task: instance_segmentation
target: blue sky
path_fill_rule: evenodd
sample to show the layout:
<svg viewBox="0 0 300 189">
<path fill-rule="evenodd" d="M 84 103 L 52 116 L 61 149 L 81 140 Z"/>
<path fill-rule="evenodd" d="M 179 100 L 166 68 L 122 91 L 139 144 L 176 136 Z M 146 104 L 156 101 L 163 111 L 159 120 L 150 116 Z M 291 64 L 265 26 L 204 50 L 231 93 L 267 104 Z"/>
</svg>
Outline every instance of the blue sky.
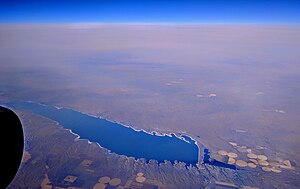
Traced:
<svg viewBox="0 0 300 189">
<path fill-rule="evenodd" d="M 3 23 L 99 23 L 191 23 L 267 23 L 274 24 L 278 23 L 285 24 L 293 23 L 300 24 L 300 0 L 244 0 L 222 0 L 224 1 L 213 0 L 199 1 L 185 0 L 180 1 L 176 0 L 86 0 L 0 0 L 0 22 Z"/>
</svg>

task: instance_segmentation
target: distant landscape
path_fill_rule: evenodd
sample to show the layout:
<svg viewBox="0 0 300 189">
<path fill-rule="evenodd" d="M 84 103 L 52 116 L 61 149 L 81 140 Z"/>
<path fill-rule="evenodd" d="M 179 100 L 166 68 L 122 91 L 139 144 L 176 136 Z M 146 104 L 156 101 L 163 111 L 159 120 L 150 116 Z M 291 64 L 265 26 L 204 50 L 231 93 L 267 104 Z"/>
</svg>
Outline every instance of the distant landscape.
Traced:
<svg viewBox="0 0 300 189">
<path fill-rule="evenodd" d="M 29 188 L 46 187 L 109 188 L 139 188 L 194 188 L 231 183 L 234 187 L 281 188 L 299 188 L 300 144 L 300 97 L 300 25 L 257 25 L 235 24 L 229 25 L 153 24 L 0 24 L 0 104 L 3 105 L 18 101 L 28 101 L 55 107 L 65 108 L 132 127 L 137 130 L 164 135 L 189 136 L 199 147 L 198 162 L 192 166 L 180 161 L 175 162 L 129 157 L 123 154 L 113 153 L 90 139 L 76 140 L 76 133 L 69 132 L 63 124 L 30 110 L 10 106 L 20 116 L 25 132 L 25 153 L 20 170 L 10 188 L 17 188 L 25 185 Z M 203 163 L 203 149 L 209 149 L 213 160 L 237 166 L 238 171 Z"/>
</svg>

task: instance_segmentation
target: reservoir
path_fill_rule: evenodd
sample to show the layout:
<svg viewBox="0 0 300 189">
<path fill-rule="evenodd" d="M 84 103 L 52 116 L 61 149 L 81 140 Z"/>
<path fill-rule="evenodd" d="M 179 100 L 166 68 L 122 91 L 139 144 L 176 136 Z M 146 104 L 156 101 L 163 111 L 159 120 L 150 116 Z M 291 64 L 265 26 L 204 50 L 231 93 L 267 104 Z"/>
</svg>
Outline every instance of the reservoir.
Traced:
<svg viewBox="0 0 300 189">
<path fill-rule="evenodd" d="M 95 117 L 67 108 L 57 108 L 53 106 L 44 105 L 37 103 L 25 101 L 18 101 L 5 104 L 11 108 L 27 110 L 55 121 L 64 127 L 79 135 L 81 139 L 87 139 L 92 142 L 96 142 L 101 146 L 117 154 L 136 158 L 143 158 L 147 160 L 154 159 L 160 162 L 164 162 L 164 160 L 168 160 L 174 162 L 175 160 L 194 165 L 198 162 L 198 146 L 196 145 L 194 140 L 189 137 L 184 135 L 179 138 L 173 134 L 170 136 L 158 136 L 154 134 L 150 134 L 143 131 L 137 131 L 131 128 L 118 123 L 112 122 L 105 119 Z"/>
</svg>

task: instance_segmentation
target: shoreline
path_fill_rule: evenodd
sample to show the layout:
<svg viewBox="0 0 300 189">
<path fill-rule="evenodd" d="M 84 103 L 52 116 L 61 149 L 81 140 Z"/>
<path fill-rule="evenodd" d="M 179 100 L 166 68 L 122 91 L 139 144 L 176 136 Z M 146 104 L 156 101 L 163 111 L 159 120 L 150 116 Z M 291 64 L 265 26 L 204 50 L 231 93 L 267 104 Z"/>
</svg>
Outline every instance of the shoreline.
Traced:
<svg viewBox="0 0 300 189">
<path fill-rule="evenodd" d="M 36 102 L 29 100 L 18 100 L 26 102 L 30 103 L 37 104 L 44 106 L 53 107 L 59 110 L 64 109 L 66 109 L 74 111 L 82 114 L 88 116 L 107 121 L 113 123 L 118 124 L 122 126 L 133 130 L 137 132 L 143 132 L 150 135 L 155 136 L 162 137 L 166 136 L 172 138 L 170 137 L 175 137 L 189 144 L 193 144 L 190 142 L 193 141 L 193 142 L 197 147 L 197 162 L 194 166 L 198 163 L 199 163 L 199 156 L 200 148 L 197 139 L 196 141 L 193 137 L 186 134 L 179 133 L 179 136 L 178 134 L 173 132 L 167 133 L 163 133 L 159 131 L 147 131 L 144 129 L 138 129 L 130 125 L 123 124 L 122 122 L 111 120 L 107 118 L 101 116 L 97 116 L 83 112 L 77 110 L 72 108 L 66 107 L 62 107 L 53 105 L 49 105 L 38 102 Z M 84 139 L 78 134 L 69 129 L 66 128 L 58 122 L 56 121 L 41 115 L 38 116 L 40 116 L 54 122 L 60 127 L 66 130 L 77 138 L 74 139 L 75 142 L 82 140 L 85 140 L 90 144 L 94 143 L 100 147 L 101 148 L 107 150 L 109 154 L 114 154 L 127 157 L 128 158 L 133 158 L 137 160 L 142 158 L 139 158 L 127 156 L 123 154 L 118 154 L 114 152 L 113 152 L 109 149 L 105 148 L 100 144 L 97 142 L 90 141 L 89 139 Z M 188 137 L 191 141 L 187 141 L 184 137 Z M 2 104 L 0 104 L 6 107 L 8 106 Z M 178 160 L 177 160 L 173 160 L 175 161 L 182 162 Z M 10 108 L 12 107 L 7 107 Z M 150 160 L 145 160 L 148 161 Z M 166 160 L 169 161 L 171 160 Z"/>
</svg>

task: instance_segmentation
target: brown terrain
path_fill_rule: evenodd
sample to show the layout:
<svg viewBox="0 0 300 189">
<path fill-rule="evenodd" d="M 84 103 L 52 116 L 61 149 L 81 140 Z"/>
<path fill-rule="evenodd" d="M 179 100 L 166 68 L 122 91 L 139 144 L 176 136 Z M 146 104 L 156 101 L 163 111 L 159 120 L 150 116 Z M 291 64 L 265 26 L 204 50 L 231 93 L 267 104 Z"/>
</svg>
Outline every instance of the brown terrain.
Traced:
<svg viewBox="0 0 300 189">
<path fill-rule="evenodd" d="M 104 117 L 136 128 L 163 133 L 183 133 L 193 137 L 202 146 L 208 147 L 216 158 L 222 158 L 218 151 L 234 152 L 240 157 L 246 157 L 246 148 L 250 153 L 265 155 L 270 161 L 281 163 L 288 160 L 293 168 L 292 170 L 282 167 L 276 177 L 275 185 L 283 184 L 281 188 L 285 188 L 284 181 L 288 182 L 288 186 L 297 188 L 300 183 L 290 178 L 299 178 L 300 150 L 300 97 L 300 26 L 296 25 L 162 25 L 75 24 L 71 25 L 0 25 L 0 102 L 19 100 L 29 100 L 62 107 L 68 107 L 93 115 Z M 252 186 L 265 186 L 259 181 L 253 181 Z M 259 174 L 274 174 L 260 168 Z M 129 172 L 125 179 L 137 173 Z M 154 177 L 159 181 L 165 183 L 158 177 Z M 41 131 L 37 134 L 48 135 Z M 67 138 L 61 140 L 74 141 Z M 245 162 L 238 161 L 241 166 Z M 228 178 L 230 182 L 235 179 Z M 39 176 L 44 177 L 44 172 Z"/>
</svg>

